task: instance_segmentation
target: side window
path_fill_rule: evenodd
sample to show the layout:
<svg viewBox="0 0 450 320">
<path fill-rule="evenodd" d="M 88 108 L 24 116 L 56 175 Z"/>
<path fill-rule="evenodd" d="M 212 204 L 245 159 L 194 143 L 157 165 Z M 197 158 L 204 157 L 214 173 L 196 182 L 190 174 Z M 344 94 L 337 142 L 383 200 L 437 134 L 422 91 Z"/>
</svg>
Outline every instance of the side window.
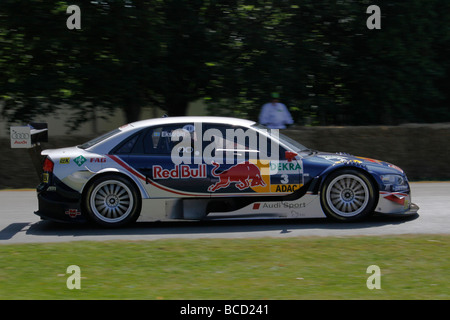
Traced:
<svg viewBox="0 0 450 320">
<path fill-rule="evenodd" d="M 162 127 L 158 127 L 147 131 L 146 136 L 145 134 L 143 142 L 144 146 L 144 153 L 147 154 L 165 154 L 169 152 L 169 148 L 168 141 L 162 137 Z"/>
<path fill-rule="evenodd" d="M 138 133 L 128 138 L 112 151 L 115 154 L 124 154 L 137 153 L 142 152 L 138 141 L 140 140 L 141 134 L 142 133 Z"/>
<path fill-rule="evenodd" d="M 144 154 L 167 155 L 171 155 L 173 148 L 183 139 L 194 139 L 195 137 L 194 127 L 193 124 L 178 124 L 174 125 L 169 125 L 156 127 L 149 129 L 144 137 Z"/>
<path fill-rule="evenodd" d="M 204 127 L 203 140 L 204 138 L 204 148 L 208 151 L 207 154 L 211 154 L 218 161 L 222 161 L 222 163 L 232 163 L 235 161 L 240 161 L 252 159 L 257 159 L 259 154 L 257 136 L 255 135 L 253 130 L 246 128 L 213 124 L 209 124 Z"/>
</svg>

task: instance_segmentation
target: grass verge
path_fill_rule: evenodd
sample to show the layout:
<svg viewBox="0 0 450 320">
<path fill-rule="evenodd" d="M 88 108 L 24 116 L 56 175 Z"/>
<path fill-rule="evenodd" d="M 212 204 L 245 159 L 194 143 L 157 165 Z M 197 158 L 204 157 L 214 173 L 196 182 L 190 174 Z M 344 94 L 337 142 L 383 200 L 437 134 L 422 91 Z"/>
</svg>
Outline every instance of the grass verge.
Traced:
<svg viewBox="0 0 450 320">
<path fill-rule="evenodd" d="M 296 299 L 450 299 L 450 267 L 449 256 L 450 236 L 446 235 L 393 236 L 389 237 L 301 238 L 277 239 L 268 238 L 256 239 L 217 239 L 87 242 L 0 245 L 0 299 L 168 299 L 172 300 L 185 299 L 257 299 Z M 381 273 L 381 289 L 368 290 L 365 282 L 372 274 L 366 271 L 371 264 L 379 266 Z M 66 272 L 69 265 L 78 265 L 81 272 L 80 289 L 69 290 L 65 284 L 71 275 Z"/>
</svg>

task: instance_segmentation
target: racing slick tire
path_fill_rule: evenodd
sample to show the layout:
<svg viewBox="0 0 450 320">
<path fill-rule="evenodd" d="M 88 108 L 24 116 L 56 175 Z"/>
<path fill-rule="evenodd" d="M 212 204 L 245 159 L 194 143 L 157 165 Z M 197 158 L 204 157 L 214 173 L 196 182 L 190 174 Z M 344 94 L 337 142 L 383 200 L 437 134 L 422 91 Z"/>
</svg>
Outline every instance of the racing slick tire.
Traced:
<svg viewBox="0 0 450 320">
<path fill-rule="evenodd" d="M 320 199 L 322 208 L 326 215 L 336 220 L 348 222 L 360 220 L 367 217 L 373 213 L 378 200 L 378 193 L 374 184 L 368 176 L 359 170 L 349 169 L 344 169 L 331 173 L 325 180 L 321 189 Z"/>
<path fill-rule="evenodd" d="M 107 174 L 99 177 L 90 183 L 85 193 L 83 201 L 83 205 L 90 220 L 99 225 L 105 227 L 120 227 L 136 221 L 140 214 L 142 201 L 139 193 L 135 185 L 126 178 L 119 175 Z"/>
</svg>

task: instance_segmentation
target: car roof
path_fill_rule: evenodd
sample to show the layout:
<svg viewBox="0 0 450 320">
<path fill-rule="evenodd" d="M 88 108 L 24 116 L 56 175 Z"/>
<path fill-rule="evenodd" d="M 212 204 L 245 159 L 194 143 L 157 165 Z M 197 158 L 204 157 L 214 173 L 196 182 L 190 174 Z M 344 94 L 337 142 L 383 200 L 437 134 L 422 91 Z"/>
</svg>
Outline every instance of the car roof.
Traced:
<svg viewBox="0 0 450 320">
<path fill-rule="evenodd" d="M 170 117 L 154 118 L 130 123 L 120 127 L 117 133 L 85 149 L 87 150 L 101 154 L 108 153 L 112 148 L 125 139 L 136 132 L 146 127 L 162 125 L 182 123 L 212 123 L 244 126 L 248 127 L 256 123 L 256 122 L 244 119 L 225 117 L 201 116 L 181 116 L 177 117 Z"/>
<path fill-rule="evenodd" d="M 172 124 L 189 122 L 193 123 L 200 122 L 211 123 L 224 124 L 235 125 L 250 126 L 256 123 L 253 121 L 245 119 L 227 117 L 202 116 L 180 116 L 176 117 L 169 117 L 155 118 L 137 121 L 126 125 L 121 127 L 122 130 L 141 128 L 155 125 Z"/>
</svg>

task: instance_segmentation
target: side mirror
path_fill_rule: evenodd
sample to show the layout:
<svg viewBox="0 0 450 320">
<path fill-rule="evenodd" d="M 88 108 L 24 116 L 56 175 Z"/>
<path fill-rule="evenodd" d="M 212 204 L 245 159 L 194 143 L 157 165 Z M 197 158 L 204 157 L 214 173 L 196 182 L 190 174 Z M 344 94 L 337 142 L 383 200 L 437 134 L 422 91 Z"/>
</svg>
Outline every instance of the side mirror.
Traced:
<svg viewBox="0 0 450 320">
<path fill-rule="evenodd" d="M 285 157 L 289 163 L 290 162 L 298 155 L 298 154 L 294 152 L 290 151 L 285 151 Z"/>
</svg>

